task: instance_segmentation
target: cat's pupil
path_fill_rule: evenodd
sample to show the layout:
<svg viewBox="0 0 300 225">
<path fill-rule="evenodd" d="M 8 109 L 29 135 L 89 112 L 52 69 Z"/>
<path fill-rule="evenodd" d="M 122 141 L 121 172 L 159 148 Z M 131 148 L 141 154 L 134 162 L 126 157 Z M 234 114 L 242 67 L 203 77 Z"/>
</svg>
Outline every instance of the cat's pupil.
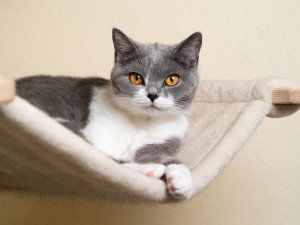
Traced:
<svg viewBox="0 0 300 225">
<path fill-rule="evenodd" d="M 173 84 L 174 80 L 174 77 L 172 77 L 174 76 L 170 77 L 170 80 Z"/>
<path fill-rule="evenodd" d="M 140 79 L 140 76 L 138 75 L 136 75 L 136 81 Z"/>
</svg>

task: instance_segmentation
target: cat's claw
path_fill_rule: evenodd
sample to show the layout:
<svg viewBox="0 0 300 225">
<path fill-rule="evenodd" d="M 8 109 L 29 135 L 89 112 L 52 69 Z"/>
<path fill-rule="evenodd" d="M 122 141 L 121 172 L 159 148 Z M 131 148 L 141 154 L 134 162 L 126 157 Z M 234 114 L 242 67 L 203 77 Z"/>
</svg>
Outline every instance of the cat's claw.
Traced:
<svg viewBox="0 0 300 225">
<path fill-rule="evenodd" d="M 188 199 L 192 196 L 193 190 L 192 191 L 193 185 L 192 178 L 190 170 L 184 165 L 180 164 L 171 164 L 167 166 L 165 174 L 167 182 L 167 186 L 170 193 L 171 194 L 175 197 L 181 199 Z"/>
</svg>

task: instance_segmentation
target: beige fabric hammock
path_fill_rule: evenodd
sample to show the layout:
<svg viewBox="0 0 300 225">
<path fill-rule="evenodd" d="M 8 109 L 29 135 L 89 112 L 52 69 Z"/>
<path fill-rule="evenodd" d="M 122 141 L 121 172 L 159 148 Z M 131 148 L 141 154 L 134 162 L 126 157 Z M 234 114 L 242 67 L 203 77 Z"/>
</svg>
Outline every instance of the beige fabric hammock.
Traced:
<svg viewBox="0 0 300 225">
<path fill-rule="evenodd" d="M 133 202 L 165 202 L 178 201 L 168 194 L 164 181 L 145 176 L 122 166 L 106 156 L 75 134 L 53 120 L 44 113 L 20 97 L 16 97 L 10 102 L 5 104 L 14 94 L 13 83 L 9 81 L 0 81 L 0 134 L 0 191 L 6 191 L 87 197 L 105 200 Z M 245 81 L 202 81 L 193 104 L 188 114 L 190 122 L 190 128 L 184 143 L 183 150 L 177 156 L 191 168 L 194 182 L 194 194 L 199 192 L 219 174 L 241 148 L 266 116 L 275 117 L 281 117 L 290 115 L 299 109 L 300 97 L 299 85 L 289 80 L 273 78 L 268 79 Z"/>
</svg>

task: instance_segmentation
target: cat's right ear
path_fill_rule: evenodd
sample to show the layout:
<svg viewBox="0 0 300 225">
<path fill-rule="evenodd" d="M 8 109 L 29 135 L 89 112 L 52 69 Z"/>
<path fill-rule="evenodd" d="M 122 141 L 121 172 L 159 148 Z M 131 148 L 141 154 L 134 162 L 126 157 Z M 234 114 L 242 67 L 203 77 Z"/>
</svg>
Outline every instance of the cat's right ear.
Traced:
<svg viewBox="0 0 300 225">
<path fill-rule="evenodd" d="M 130 38 L 126 36 L 123 32 L 116 28 L 113 28 L 112 33 L 112 37 L 114 45 L 115 51 L 115 62 L 119 62 L 121 63 L 123 62 L 134 53 L 137 49 L 136 45 L 133 42 Z"/>
</svg>

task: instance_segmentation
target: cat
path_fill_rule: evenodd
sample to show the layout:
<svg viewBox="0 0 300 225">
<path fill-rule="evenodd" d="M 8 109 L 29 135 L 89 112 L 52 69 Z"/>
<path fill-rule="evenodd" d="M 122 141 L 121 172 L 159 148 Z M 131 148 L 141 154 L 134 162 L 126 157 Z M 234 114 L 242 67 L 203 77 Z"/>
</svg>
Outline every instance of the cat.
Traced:
<svg viewBox="0 0 300 225">
<path fill-rule="evenodd" d="M 16 80 L 17 94 L 45 112 L 55 120 L 82 137 L 108 156 L 127 167 L 131 168 L 150 177 L 161 179 L 165 177 L 169 193 L 180 199 L 187 199 L 191 197 L 193 190 L 193 183 L 191 173 L 187 166 L 180 162 L 176 157 L 188 127 L 188 121 L 185 114 L 192 102 L 199 83 L 199 76 L 197 67 L 199 54 L 202 43 L 202 35 L 198 32 L 194 33 L 177 45 L 149 44 L 142 44 L 135 41 L 118 29 L 114 28 L 112 34 L 115 53 L 115 61 L 111 74 L 111 80 L 96 77 L 80 78 L 57 76 L 34 76 L 21 78 Z"/>
</svg>

